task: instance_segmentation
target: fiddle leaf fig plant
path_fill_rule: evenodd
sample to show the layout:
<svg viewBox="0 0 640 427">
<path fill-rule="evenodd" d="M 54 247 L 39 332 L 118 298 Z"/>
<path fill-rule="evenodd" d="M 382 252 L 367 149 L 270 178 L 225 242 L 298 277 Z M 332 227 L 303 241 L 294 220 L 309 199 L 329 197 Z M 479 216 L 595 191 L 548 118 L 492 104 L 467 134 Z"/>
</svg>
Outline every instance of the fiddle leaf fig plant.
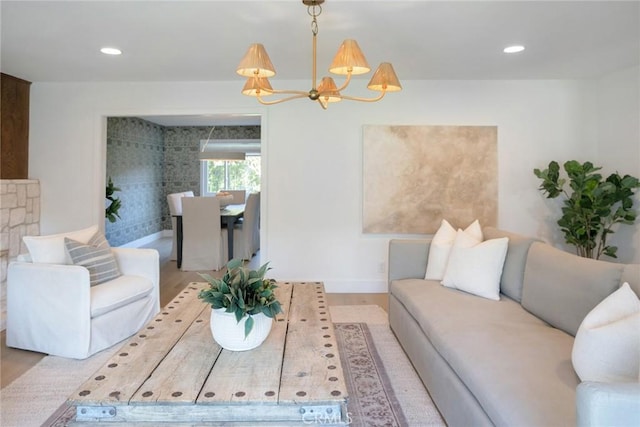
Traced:
<svg viewBox="0 0 640 427">
<path fill-rule="evenodd" d="M 575 246 L 578 256 L 599 259 L 602 254 L 616 259 L 618 248 L 607 243 L 608 236 L 613 234 L 615 224 L 634 224 L 637 215 L 633 205 L 633 193 L 640 185 L 638 178 L 628 175 L 611 174 L 606 179 L 598 172 L 602 167 L 596 167 L 590 162 L 581 163 L 572 159 L 563 164 L 568 180 L 560 177 L 560 165 L 552 160 L 545 170 L 536 169 L 532 172 L 543 181 L 539 188 L 549 199 L 564 196 L 561 218 L 557 222 L 564 235 L 566 243 Z"/>
<path fill-rule="evenodd" d="M 110 202 L 105 211 L 105 217 L 112 223 L 116 222 L 120 217 L 118 212 L 121 207 L 121 200 L 113 195 L 117 191 L 121 191 L 121 188 L 115 187 L 110 176 L 106 188 L 106 199 Z"/>
<path fill-rule="evenodd" d="M 248 316 L 245 325 L 245 338 L 251 332 L 254 322 L 252 315 L 261 313 L 270 318 L 274 318 L 277 314 L 282 312 L 281 304 L 276 298 L 274 291 L 277 287 L 274 280 L 263 278 L 269 269 L 267 262 L 257 270 L 252 270 L 244 266 L 242 259 L 233 259 L 227 263 L 227 270 L 223 277 L 219 279 L 207 274 L 200 274 L 209 284 L 209 288 L 204 289 L 199 293 L 198 297 L 215 309 L 225 308 L 227 313 L 234 313 L 237 322 L 239 323 L 243 317 Z"/>
</svg>

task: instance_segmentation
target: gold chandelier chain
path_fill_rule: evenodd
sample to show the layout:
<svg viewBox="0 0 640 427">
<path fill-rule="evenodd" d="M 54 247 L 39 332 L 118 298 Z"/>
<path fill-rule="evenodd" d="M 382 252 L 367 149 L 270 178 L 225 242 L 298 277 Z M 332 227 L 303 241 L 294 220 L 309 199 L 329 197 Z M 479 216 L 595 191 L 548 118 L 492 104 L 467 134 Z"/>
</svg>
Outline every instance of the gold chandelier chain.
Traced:
<svg viewBox="0 0 640 427">
<path fill-rule="evenodd" d="M 311 28 L 312 32 L 312 87 L 309 93 L 310 98 L 314 99 L 313 98 L 317 93 L 316 89 L 317 85 L 317 40 L 318 28 L 317 17 L 322 13 L 322 7 L 318 3 L 314 3 L 307 6 L 308 15 L 312 16 Z"/>
<path fill-rule="evenodd" d="M 322 8 L 319 4 L 315 4 L 313 5 L 309 5 L 307 9 L 309 15 L 312 16 L 311 29 L 314 36 L 318 34 L 318 27 L 317 18 L 322 12 Z"/>
</svg>

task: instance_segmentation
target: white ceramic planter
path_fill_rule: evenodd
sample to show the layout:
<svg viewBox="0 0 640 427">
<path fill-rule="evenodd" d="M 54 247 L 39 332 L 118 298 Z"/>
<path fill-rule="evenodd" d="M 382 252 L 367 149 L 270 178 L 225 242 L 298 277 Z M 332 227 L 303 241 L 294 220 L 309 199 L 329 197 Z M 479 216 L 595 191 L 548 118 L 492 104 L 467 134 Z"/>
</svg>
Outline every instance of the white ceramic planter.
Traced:
<svg viewBox="0 0 640 427">
<path fill-rule="evenodd" d="M 252 316 L 254 320 L 254 325 L 249 335 L 245 338 L 244 331 L 247 318 L 246 316 L 237 323 L 234 313 L 227 313 L 223 307 L 222 309 L 212 309 L 210 324 L 213 337 L 216 342 L 224 349 L 234 351 L 243 351 L 250 350 L 259 346 L 268 336 L 272 327 L 273 319 L 261 313 Z"/>
</svg>

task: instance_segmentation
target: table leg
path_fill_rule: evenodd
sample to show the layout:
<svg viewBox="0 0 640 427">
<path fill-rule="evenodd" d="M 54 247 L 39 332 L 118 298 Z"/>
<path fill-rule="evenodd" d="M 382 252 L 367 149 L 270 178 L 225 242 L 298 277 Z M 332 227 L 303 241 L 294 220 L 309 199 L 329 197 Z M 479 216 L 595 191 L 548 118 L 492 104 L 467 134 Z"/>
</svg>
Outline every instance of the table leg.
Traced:
<svg viewBox="0 0 640 427">
<path fill-rule="evenodd" d="M 225 218 L 225 223 L 227 227 L 228 237 L 228 256 L 229 260 L 233 259 L 233 239 L 234 225 L 236 221 L 236 218 L 230 217 L 232 218 Z"/>
<path fill-rule="evenodd" d="M 177 237 L 176 235 L 177 245 L 177 268 L 180 269 L 182 261 L 183 239 L 183 227 L 182 216 L 176 216 L 176 231 Z"/>
</svg>

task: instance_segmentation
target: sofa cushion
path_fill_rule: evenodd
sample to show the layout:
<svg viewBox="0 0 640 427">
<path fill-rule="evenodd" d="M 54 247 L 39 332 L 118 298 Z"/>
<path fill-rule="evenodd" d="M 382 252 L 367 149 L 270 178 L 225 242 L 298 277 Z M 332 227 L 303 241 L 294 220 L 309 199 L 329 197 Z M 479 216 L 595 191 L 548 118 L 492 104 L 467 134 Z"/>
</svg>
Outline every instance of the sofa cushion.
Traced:
<svg viewBox="0 0 640 427">
<path fill-rule="evenodd" d="M 24 236 L 23 240 L 29 252 L 32 262 L 36 263 L 65 264 L 69 265 L 73 263 L 69 255 L 66 250 L 64 240 L 65 237 L 75 240 L 82 243 L 87 243 L 92 236 L 99 230 L 97 225 L 80 230 L 52 235 L 38 236 Z"/>
<path fill-rule="evenodd" d="M 441 286 L 437 282 L 413 279 L 391 281 L 390 291 L 416 320 L 433 345 L 475 397 L 495 425 L 516 426 L 526 426 L 575 425 L 575 389 L 579 382 L 571 364 L 572 337 L 565 333 L 548 325 L 525 310 L 516 302 L 507 298 L 496 301 L 480 298 Z"/>
<path fill-rule="evenodd" d="M 151 280 L 140 276 L 128 275 L 123 275 L 113 280 L 98 285 L 91 288 L 91 296 L 90 309 L 92 318 L 96 317 L 126 305 L 132 302 L 145 297 L 151 293 L 153 289 L 153 284 Z"/>
<path fill-rule="evenodd" d="M 501 293 L 516 301 L 521 302 L 522 298 L 522 291 L 525 267 L 527 257 L 529 249 L 532 243 L 541 240 L 534 238 L 528 237 L 490 227 L 485 227 L 483 231 L 485 239 L 493 239 L 507 237 L 509 241 L 507 253 L 503 268 L 500 284 L 500 289 Z"/>
<path fill-rule="evenodd" d="M 572 360 L 575 370 L 582 381 L 615 382 L 637 382 L 640 368 L 640 301 L 638 297 L 630 288 L 627 282 L 622 287 L 610 295 L 597 305 L 585 318 L 577 332 L 572 353 Z"/>
<path fill-rule="evenodd" d="M 65 237 L 65 246 L 74 264 L 85 267 L 89 270 L 90 280 L 90 286 L 94 286 L 114 279 L 121 275 L 116 259 L 111 250 L 110 246 L 101 232 L 97 232 L 86 244 L 81 243 Z"/>
<path fill-rule="evenodd" d="M 530 247 L 526 265 L 523 286 L 522 307 L 554 326 L 574 336 L 581 322 L 594 307 L 619 287 L 624 265 L 579 257 L 542 243 L 535 242 Z"/>
</svg>

